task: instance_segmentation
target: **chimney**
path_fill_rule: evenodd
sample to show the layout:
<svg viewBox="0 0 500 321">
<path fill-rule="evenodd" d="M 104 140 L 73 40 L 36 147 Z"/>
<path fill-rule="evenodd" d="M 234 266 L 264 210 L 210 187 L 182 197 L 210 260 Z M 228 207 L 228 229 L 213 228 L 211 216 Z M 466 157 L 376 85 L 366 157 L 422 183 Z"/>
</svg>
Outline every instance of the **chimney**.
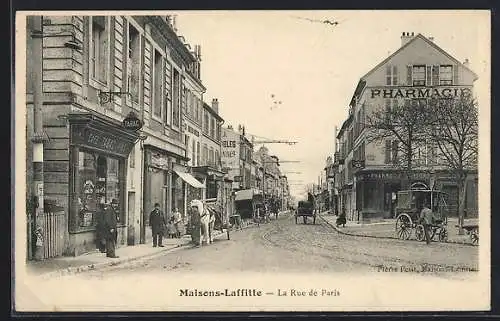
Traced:
<svg viewBox="0 0 500 321">
<path fill-rule="evenodd" d="M 217 98 L 213 98 L 212 103 L 212 108 L 216 114 L 219 114 L 219 103 Z"/>
<path fill-rule="evenodd" d="M 469 59 L 466 58 L 464 62 L 463 63 L 464 66 L 469 67 Z"/>
<path fill-rule="evenodd" d="M 414 32 L 411 33 L 411 34 L 408 32 L 403 32 L 401 38 L 401 46 L 403 46 L 407 44 L 414 36 Z"/>
<path fill-rule="evenodd" d="M 175 14 L 172 18 L 172 27 L 175 33 L 176 31 L 177 33 L 176 20 L 176 16 Z"/>
</svg>

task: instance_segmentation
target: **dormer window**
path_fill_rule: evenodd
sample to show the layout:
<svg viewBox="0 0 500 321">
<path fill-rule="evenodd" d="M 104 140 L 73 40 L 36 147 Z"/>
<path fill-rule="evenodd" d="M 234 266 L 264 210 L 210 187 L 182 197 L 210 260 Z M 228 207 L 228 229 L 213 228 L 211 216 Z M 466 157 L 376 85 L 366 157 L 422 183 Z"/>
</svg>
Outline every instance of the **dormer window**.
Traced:
<svg viewBox="0 0 500 321">
<path fill-rule="evenodd" d="M 439 68 L 439 84 L 442 85 L 452 85 L 453 83 L 453 66 L 449 65 L 441 65 Z"/>
<path fill-rule="evenodd" d="M 424 65 L 414 65 L 412 71 L 413 86 L 425 86 L 426 84 L 426 66 Z"/>
<path fill-rule="evenodd" d="M 386 65 L 386 85 L 398 85 L 398 76 L 397 71 L 398 73 L 397 66 L 392 66 L 388 65 L 387 67 Z"/>
</svg>

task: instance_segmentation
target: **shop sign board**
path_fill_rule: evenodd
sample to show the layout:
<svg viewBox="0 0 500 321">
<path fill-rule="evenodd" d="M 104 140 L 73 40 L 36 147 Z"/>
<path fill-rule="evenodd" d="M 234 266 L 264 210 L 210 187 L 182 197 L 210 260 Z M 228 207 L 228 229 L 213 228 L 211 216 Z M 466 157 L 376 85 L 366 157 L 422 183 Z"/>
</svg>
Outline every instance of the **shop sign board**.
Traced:
<svg viewBox="0 0 500 321">
<path fill-rule="evenodd" d="M 142 128 L 143 124 L 142 122 L 132 110 L 123 121 L 122 124 L 125 129 L 136 131 Z"/>
<path fill-rule="evenodd" d="M 443 86 L 438 86 L 436 87 L 400 87 L 392 88 L 388 87 L 376 88 L 371 88 L 371 98 L 389 98 L 394 99 L 399 98 L 414 99 L 437 98 L 467 97 L 468 97 L 473 93 L 469 87 L 451 86 L 452 87 Z"/>
<path fill-rule="evenodd" d="M 86 145 L 87 146 L 96 148 L 100 150 L 122 155 L 123 156 L 127 156 L 132 148 L 134 144 L 121 139 L 115 135 L 98 130 L 91 127 L 81 126 L 74 126 L 71 139 L 72 139 L 72 144 Z"/>
<path fill-rule="evenodd" d="M 223 129 L 222 137 L 221 142 L 222 152 L 221 158 L 222 166 L 230 168 L 239 168 L 239 158 L 240 154 L 239 145 L 239 134 L 229 129 Z"/>
</svg>

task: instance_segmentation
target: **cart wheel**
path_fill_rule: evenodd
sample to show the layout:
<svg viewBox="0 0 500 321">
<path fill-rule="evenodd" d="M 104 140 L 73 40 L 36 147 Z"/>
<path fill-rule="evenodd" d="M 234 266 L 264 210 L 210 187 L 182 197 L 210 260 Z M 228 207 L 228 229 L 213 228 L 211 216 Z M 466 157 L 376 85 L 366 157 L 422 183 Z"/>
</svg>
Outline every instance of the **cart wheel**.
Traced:
<svg viewBox="0 0 500 321">
<path fill-rule="evenodd" d="M 411 218 L 406 214 L 402 214 L 397 218 L 396 223 L 396 234 L 398 238 L 403 240 L 407 240 L 410 238 L 412 225 Z"/>
<path fill-rule="evenodd" d="M 448 233 L 446 229 L 444 228 L 443 227 L 439 233 L 439 241 L 442 242 L 447 242 L 448 238 Z"/>
<path fill-rule="evenodd" d="M 472 244 L 477 245 L 479 240 L 479 236 L 477 231 L 475 230 L 471 232 L 470 236 L 472 243 Z"/>
<path fill-rule="evenodd" d="M 429 230 L 429 237 L 431 241 L 432 241 L 436 233 L 436 228 L 430 227 Z"/>
<path fill-rule="evenodd" d="M 415 237 L 417 241 L 423 241 L 425 238 L 425 233 L 424 226 L 420 224 L 418 224 L 415 229 Z"/>
</svg>

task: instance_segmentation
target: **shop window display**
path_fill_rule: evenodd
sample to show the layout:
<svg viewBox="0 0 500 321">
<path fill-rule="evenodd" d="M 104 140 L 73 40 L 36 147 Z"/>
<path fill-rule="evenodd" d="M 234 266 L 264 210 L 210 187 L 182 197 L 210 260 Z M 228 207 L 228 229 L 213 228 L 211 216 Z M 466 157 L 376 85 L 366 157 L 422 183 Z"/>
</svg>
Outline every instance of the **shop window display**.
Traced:
<svg viewBox="0 0 500 321">
<path fill-rule="evenodd" d="M 118 200 L 120 205 L 121 201 L 120 192 L 121 194 L 120 186 L 122 178 L 120 178 L 120 166 L 124 165 L 117 159 L 86 151 L 80 151 L 78 156 L 78 170 L 77 174 L 79 178 L 77 189 L 78 204 L 77 227 L 81 229 L 94 228 L 97 220 L 96 214 L 103 204 L 108 204 L 114 199 Z M 119 209 L 118 223 L 123 222 L 123 213 Z"/>
</svg>

